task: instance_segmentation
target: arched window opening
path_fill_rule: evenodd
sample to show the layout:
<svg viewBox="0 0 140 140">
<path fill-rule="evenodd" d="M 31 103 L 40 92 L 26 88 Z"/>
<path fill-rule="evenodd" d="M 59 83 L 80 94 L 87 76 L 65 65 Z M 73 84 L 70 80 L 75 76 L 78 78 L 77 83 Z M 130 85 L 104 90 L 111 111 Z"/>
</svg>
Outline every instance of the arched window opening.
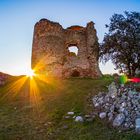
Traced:
<svg viewBox="0 0 140 140">
<path fill-rule="evenodd" d="M 70 54 L 70 55 L 75 56 L 79 55 L 78 54 L 78 47 L 76 46 L 70 46 L 69 45 L 68 50 Z"/>
</svg>

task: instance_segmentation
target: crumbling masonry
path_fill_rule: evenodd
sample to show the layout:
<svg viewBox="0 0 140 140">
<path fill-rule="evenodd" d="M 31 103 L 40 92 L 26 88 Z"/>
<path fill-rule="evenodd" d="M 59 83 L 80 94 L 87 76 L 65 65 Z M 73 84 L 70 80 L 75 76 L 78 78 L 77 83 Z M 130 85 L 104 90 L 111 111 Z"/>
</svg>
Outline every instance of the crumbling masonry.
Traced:
<svg viewBox="0 0 140 140">
<path fill-rule="evenodd" d="M 37 22 L 34 28 L 33 44 L 32 51 L 32 68 L 37 68 L 37 72 L 47 74 L 53 75 L 58 77 L 67 78 L 72 76 L 85 77 L 97 77 L 101 76 L 101 73 L 99 69 L 98 64 L 99 47 L 98 40 L 94 26 L 94 22 L 89 22 L 86 27 L 76 26 L 72 26 L 65 29 L 58 23 L 53 22 L 46 19 L 42 19 L 38 22 Z M 78 50 L 78 54 L 77 55 L 69 51 L 69 47 L 71 47 L 72 46 L 76 46 Z"/>
</svg>

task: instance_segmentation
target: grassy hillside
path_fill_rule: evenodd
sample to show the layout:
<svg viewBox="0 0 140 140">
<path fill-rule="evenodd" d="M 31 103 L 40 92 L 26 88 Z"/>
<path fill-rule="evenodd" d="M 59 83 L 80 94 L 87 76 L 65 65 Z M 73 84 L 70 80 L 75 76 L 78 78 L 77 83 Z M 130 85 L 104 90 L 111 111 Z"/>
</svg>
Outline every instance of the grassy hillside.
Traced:
<svg viewBox="0 0 140 140">
<path fill-rule="evenodd" d="M 106 90 L 106 86 L 113 80 L 111 77 L 103 77 L 99 79 L 79 79 L 79 78 L 63 80 L 54 80 L 46 83 L 39 80 L 36 80 L 32 83 L 34 86 L 29 85 L 30 81 L 29 79 L 24 82 L 21 80 L 23 77 L 9 79 L 11 80 L 3 87 L 0 87 L 0 139 L 3 140 L 140 140 L 140 136 L 137 135 L 132 132 L 124 132 L 122 133 L 117 130 L 113 129 L 108 123 L 97 118 L 93 122 L 87 123 L 88 122 L 81 123 L 77 123 L 70 119 L 65 119 L 64 117 L 68 111 L 74 111 L 78 115 L 82 115 L 90 113 L 93 109 L 89 102 L 89 98 L 93 95 L 98 93 L 99 91 Z"/>
</svg>

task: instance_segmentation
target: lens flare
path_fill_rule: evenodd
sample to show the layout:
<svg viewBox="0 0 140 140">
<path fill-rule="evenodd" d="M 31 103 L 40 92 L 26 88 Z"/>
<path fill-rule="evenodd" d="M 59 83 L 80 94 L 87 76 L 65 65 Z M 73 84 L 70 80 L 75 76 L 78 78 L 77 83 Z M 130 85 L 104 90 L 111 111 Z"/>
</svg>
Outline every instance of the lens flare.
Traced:
<svg viewBox="0 0 140 140">
<path fill-rule="evenodd" d="M 124 83 L 128 82 L 128 79 L 126 75 L 121 75 L 120 78 L 120 83 L 122 84 L 126 84 Z"/>
<path fill-rule="evenodd" d="M 130 81 L 136 83 L 140 82 L 140 78 L 130 78 L 132 79 L 127 79 Z"/>
<path fill-rule="evenodd" d="M 27 72 L 26 76 L 32 78 L 33 78 L 33 76 L 37 75 L 35 74 L 35 70 L 31 69 Z"/>
<path fill-rule="evenodd" d="M 18 97 L 22 99 L 22 103 L 21 104 L 25 102 L 28 104 L 29 102 L 34 107 L 33 109 L 40 111 L 43 107 L 43 101 L 45 100 L 42 100 L 44 95 L 43 93 L 44 91 L 48 92 L 49 92 L 48 89 L 51 90 L 57 89 L 57 91 L 62 91 L 64 88 L 64 84 L 61 80 L 60 78 L 53 77 L 53 74 L 49 73 L 49 71 L 46 73 L 45 74 L 43 70 L 46 69 L 46 65 L 43 64 L 46 64 L 46 55 L 44 58 L 43 56 L 37 64 L 35 64 L 33 69 L 29 69 L 24 76 L 15 77 L 15 79 L 10 79 L 12 80 L 10 84 L 7 85 L 6 91 L 5 93 L 0 100 L 1 101 L 7 100 L 7 99 L 11 101 L 14 99 L 18 99 L 16 98 Z M 50 88 L 46 88 L 47 87 L 48 87 Z M 45 90 L 47 89 L 47 91 Z"/>
<path fill-rule="evenodd" d="M 126 82 L 131 82 L 136 83 L 140 82 L 140 78 L 135 77 L 133 78 L 129 78 L 125 75 L 121 75 L 120 78 L 120 83 L 123 84 L 128 83 Z"/>
</svg>

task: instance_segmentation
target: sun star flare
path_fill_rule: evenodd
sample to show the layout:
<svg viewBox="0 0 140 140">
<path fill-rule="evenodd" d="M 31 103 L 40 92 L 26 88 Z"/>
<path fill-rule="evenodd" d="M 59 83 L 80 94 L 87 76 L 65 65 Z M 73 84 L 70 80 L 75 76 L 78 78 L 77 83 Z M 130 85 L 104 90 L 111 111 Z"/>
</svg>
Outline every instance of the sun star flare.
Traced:
<svg viewBox="0 0 140 140">
<path fill-rule="evenodd" d="M 31 69 L 27 72 L 26 76 L 32 78 L 33 78 L 33 76 L 37 75 L 35 74 L 35 70 Z"/>
</svg>

